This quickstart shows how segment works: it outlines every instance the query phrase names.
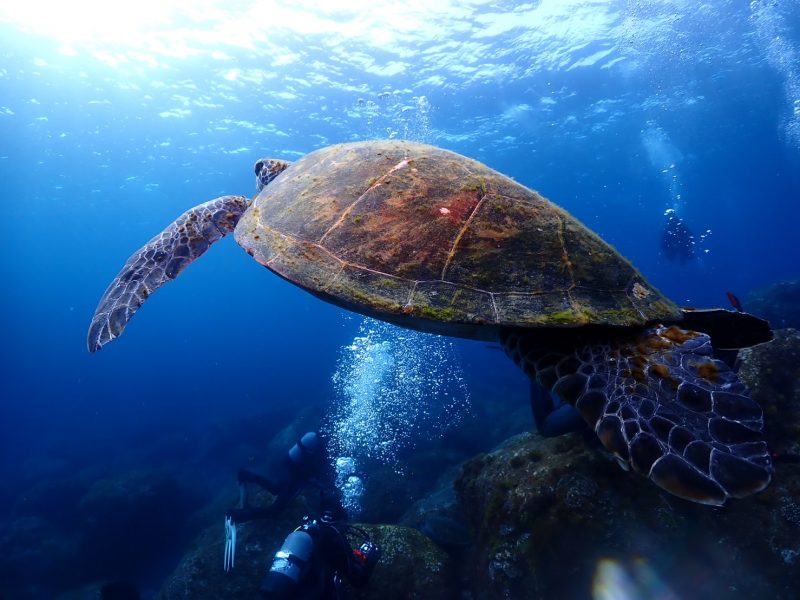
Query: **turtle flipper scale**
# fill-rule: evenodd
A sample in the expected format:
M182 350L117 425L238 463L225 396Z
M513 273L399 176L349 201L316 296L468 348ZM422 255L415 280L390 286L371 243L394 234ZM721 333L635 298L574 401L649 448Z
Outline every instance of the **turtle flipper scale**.
M87 346L92 354L120 335L133 315L150 295L163 284L177 277L185 267L202 255L212 244L233 231L239 219L248 206L248 200L241 196L224 196L197 206L185 212L164 230L131 256L106 290L99 302L88 331Z
M750 398L746 388L726 364L713 358L709 335L675 327L655 326L617 337L584 338L545 344L536 340L538 335L519 330L503 331L501 341L506 352L536 382L575 406L589 425L593 428L607 450L664 489L679 497L704 504L723 505L728 497L742 497L759 491L769 484L772 469L770 457L763 436L763 417L761 407Z

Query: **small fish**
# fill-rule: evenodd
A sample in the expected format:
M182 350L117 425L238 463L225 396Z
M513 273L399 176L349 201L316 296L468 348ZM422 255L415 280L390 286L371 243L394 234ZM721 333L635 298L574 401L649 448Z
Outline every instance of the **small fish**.
M742 304L736 295L729 291L726 291L726 295L732 307L738 312L743 312Z

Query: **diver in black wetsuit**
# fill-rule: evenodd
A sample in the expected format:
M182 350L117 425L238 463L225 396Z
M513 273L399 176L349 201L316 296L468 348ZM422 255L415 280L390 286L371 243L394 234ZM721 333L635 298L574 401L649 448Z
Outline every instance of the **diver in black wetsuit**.
M682 219L671 209L666 211L667 221L664 231L662 235L661 246L665 256L670 260L679 262L684 264L695 257L695 238L691 231Z
M334 480L322 437L317 432L308 432L302 436L270 470L264 477L243 468L238 472L238 481L243 490L246 484L254 483L274 495L275 499L269 506L259 507L252 507L247 504L247 495L243 492L240 499L240 507L230 510L228 515L234 523L242 523L250 520L270 517L280 512L303 489L308 486L317 487L324 498L320 501L328 505L338 504L338 494L333 484Z

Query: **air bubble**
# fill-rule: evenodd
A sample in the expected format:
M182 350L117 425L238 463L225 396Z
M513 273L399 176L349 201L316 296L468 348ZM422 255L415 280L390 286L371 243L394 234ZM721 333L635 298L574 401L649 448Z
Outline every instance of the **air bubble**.
M461 366L450 338L405 330L376 320L365 319L352 343L343 347L332 380L336 396L323 429L328 436L331 455L348 459L360 464L367 460L375 460L401 471L398 459L399 451L413 448L420 438L430 439L441 435L451 426L459 422L468 409L469 395Z

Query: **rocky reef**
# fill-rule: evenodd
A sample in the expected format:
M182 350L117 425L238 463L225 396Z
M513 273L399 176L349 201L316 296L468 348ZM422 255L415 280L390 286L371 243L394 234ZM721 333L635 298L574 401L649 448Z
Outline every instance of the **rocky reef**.
M794 329L781 329L774 332L775 337L772 342L740 351L738 361L740 363L739 376L749 388L752 396L764 408L767 439L773 452L791 454L800 456L800 332Z
M575 435L549 440L522 433L497 450L469 461L456 485L477 539L464 568L475 574L471 584L476 598L585 598L623 577L637 593L632 597L652 597L660 590L670 590L679 597L752 598L794 598L800 582L800 527L797 502L800 498L800 465L780 465L768 490L720 509L689 503L668 495L640 476L620 471L618 465ZM618 575L609 577L609 567Z

